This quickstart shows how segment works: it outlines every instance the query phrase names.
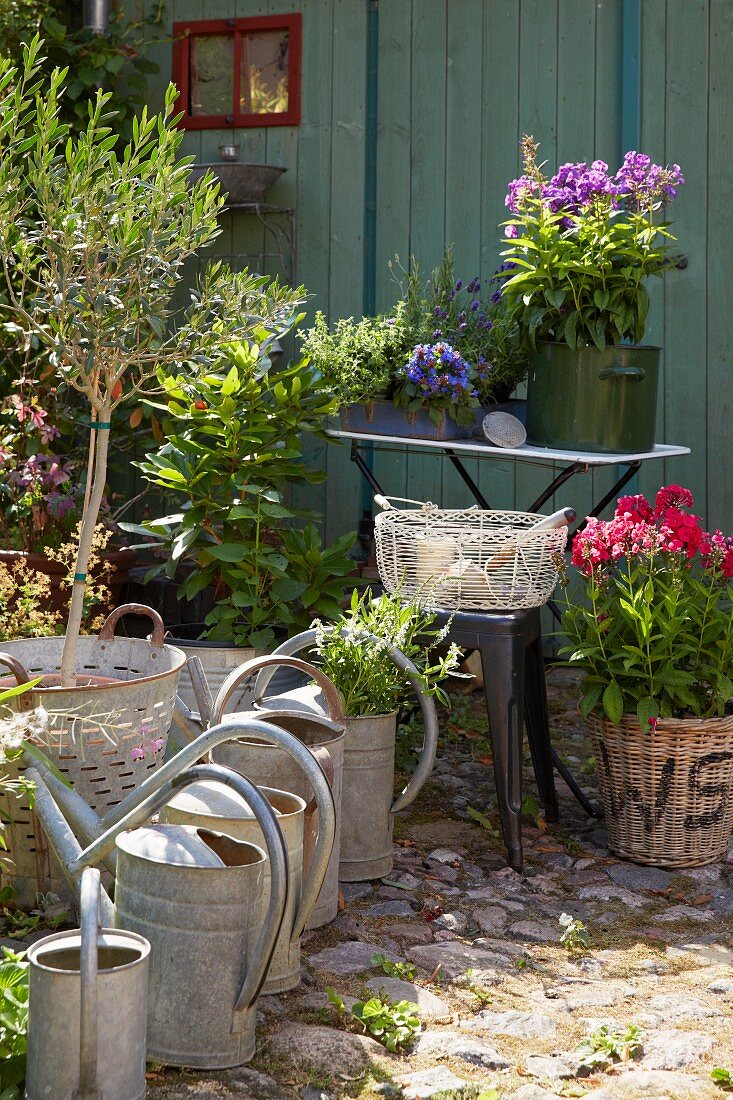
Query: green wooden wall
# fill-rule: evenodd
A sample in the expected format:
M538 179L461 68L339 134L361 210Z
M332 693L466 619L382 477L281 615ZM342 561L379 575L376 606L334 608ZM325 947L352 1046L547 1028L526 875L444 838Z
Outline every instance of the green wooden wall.
M648 340L665 348L657 440L690 445L691 457L645 465L635 487L652 493L666 479L689 485L709 523L733 528L733 480L727 477L728 424L733 423L733 392L730 385L733 203L731 143L733 124L733 0L377 0L168 0L168 20L241 16L299 9L303 15L303 114L300 127L240 130L241 159L282 164L288 168L268 200L297 210L297 275L332 319L363 312L366 269L376 264L376 307L387 310L397 297L387 263L397 252L404 263L412 253L426 269L440 261L445 242L452 241L459 274L488 278L497 265L505 183L519 171L517 144L524 131L535 135L549 164L600 157L616 168L626 147L636 147L661 162L679 162L688 181L670 211L687 266L654 285ZM391 494L455 503L471 503L454 470L435 456L374 454L374 469ZM324 514L329 537L355 526L368 498L343 446L317 446L313 455L328 464L328 479L309 502ZM378 38L376 234L374 254L365 255L364 217L368 23L370 6ZM548 480L547 470L498 460L468 464L495 505L525 507ZM234 213L225 216L218 254L258 254L266 249L257 219ZM612 480L608 470L574 479L556 504L573 504L581 514ZM216 146L232 132L202 131L186 136L186 150L202 161L217 160ZM170 44L150 46L162 74L150 97L156 103L170 69Z

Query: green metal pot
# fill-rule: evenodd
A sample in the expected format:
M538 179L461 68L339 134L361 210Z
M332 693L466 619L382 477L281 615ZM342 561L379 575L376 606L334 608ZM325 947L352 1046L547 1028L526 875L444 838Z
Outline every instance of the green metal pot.
M654 447L660 347L614 345L600 350L594 346L572 349L566 343L540 343L530 359L527 398L527 442L539 446L595 452L620 453L637 453L650 451Z

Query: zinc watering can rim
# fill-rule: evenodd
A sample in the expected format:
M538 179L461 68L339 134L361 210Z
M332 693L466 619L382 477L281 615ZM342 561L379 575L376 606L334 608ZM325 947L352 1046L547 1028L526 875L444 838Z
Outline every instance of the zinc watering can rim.
M98 930L97 945L98 949L110 947L127 947L132 952L139 952L136 957L127 962L112 966L98 966L98 974L119 973L135 966L150 954L150 945L147 939L136 932L101 926ZM71 975L80 974L80 966L69 969L64 967L50 966L43 962L43 957L48 954L58 954L59 947L81 950L81 930L68 930L50 934L30 945L26 952L27 960L46 972ZM131 945L130 940L136 941Z
M225 871L236 871L243 867L251 868L267 862L268 857L266 851L258 845L251 842L240 841L226 833L201 827L165 823L161 822L154 825L139 826L121 833L115 838L115 846L134 858L153 864L173 866L182 871L200 872ZM140 833L154 831L162 836L180 831L186 831L192 836L204 833L225 838L243 849L254 852L259 857L245 863L224 863L221 859L218 863L177 862L137 848L135 842Z
M215 811L204 800L199 791L211 792L218 799L228 798L230 793L228 788L216 781L209 780L193 784L178 794L167 804L181 812L192 813L218 820L226 820L235 815L243 820L255 820L255 816L248 804L239 796L234 795L230 800L230 812ZM296 817L306 809L306 801L294 793L258 784L259 790L265 795L278 819L282 818L286 820ZM270 796L275 796L282 802L290 802L293 808L286 810L280 809ZM198 809L195 805L186 805L189 800L201 799ZM243 806L249 811L245 816L241 811Z

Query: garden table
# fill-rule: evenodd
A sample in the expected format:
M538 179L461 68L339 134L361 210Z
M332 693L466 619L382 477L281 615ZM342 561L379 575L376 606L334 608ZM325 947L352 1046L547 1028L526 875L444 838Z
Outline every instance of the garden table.
M547 821L558 821L558 807L554 784L555 768L585 811L592 816L600 816L551 745L542 652L540 607L523 610L438 612L439 622L451 621L451 639L463 647L476 649L481 655L487 716L491 730L495 778L503 838L511 867L522 870L521 814L521 778L523 725L527 735L539 793ZM332 429L327 433L332 437L351 441L351 458L376 494L388 495L377 480L361 449L368 445L372 450L423 449L442 452L452 463L481 508L490 509L491 505L463 465L461 458L495 458L536 465L564 465L560 473L554 473L539 496L526 509L537 513L563 484L576 475L601 466L620 466L624 468L611 489L593 504L589 514L596 516L612 501L646 461L690 454L689 447L656 443L652 451L629 454L612 454L543 448L525 444L517 448L503 448L478 440L425 440Z

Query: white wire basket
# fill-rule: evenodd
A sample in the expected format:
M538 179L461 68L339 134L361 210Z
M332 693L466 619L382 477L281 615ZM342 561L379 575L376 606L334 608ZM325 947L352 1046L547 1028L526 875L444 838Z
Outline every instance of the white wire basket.
M376 502L385 510L375 515L375 536L377 563L382 584L389 593L398 591L406 598L416 598L428 606L454 610L506 611L540 606L547 602L557 583L568 532L567 523L576 515L570 508L552 517L517 511L481 510L477 507L451 510L404 498L375 497ZM418 506L404 510L393 507L392 500ZM557 526L557 518L564 515L563 526Z

